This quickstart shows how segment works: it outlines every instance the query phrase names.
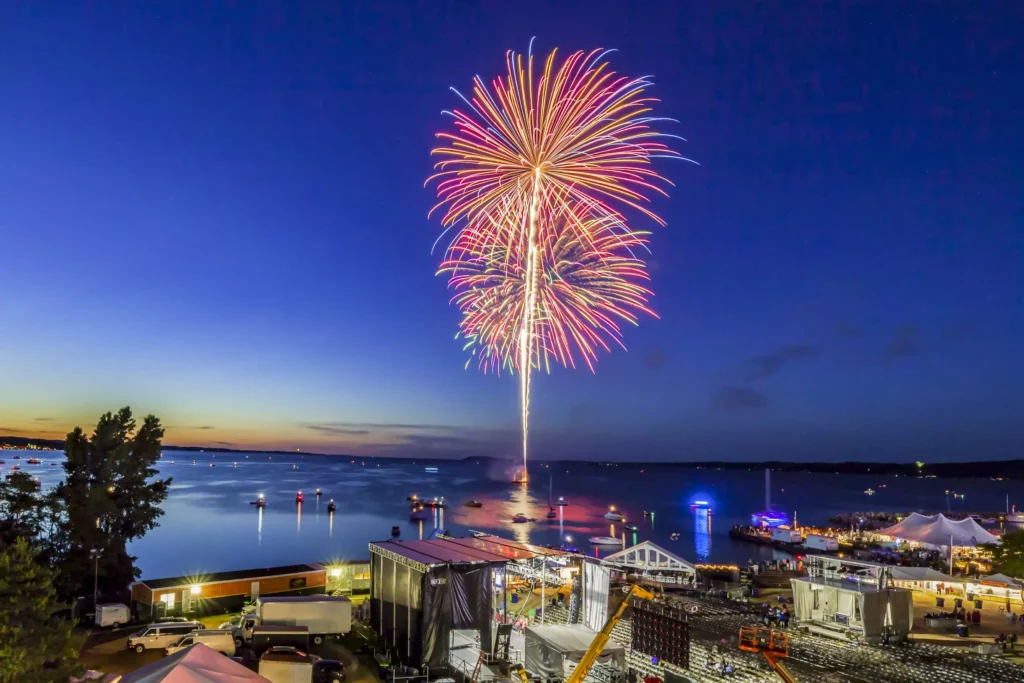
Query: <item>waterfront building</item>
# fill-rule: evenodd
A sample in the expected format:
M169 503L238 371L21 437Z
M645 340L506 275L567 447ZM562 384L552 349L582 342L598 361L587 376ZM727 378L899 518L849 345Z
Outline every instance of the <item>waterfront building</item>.
M239 611L247 600L252 601L261 596L313 595L325 593L329 571L326 565L301 564L280 567L240 570L164 578L148 578L131 585L131 607L138 620L145 621L164 616L188 615L193 616Z

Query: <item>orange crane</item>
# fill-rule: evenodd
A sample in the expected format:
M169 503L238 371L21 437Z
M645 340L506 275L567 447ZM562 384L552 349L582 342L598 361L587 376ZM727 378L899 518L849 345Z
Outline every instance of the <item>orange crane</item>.
M788 657L788 635L765 627L741 627L739 633L739 649L750 652L761 653L778 676L786 683L796 683L795 679L781 660Z

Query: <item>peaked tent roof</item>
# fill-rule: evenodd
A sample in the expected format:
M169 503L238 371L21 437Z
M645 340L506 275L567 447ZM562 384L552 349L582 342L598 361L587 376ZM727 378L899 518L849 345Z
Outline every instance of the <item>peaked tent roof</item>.
M952 577L934 569L926 567L913 567L893 566L891 572L892 578L896 580L915 581L933 581L949 583L962 583L965 579Z
M1012 586L1021 586L1024 582L1022 580L1000 573L999 573L988 576L982 577L982 580L996 583L1000 583Z
M526 632L528 638L533 637L544 641L553 649L562 654L571 661L578 661L588 650L598 634L591 629L581 624L567 624L565 625L537 626L529 626ZM606 655L626 650L624 646L610 639L603 646L601 654Z
M934 546L959 546L973 547L984 543L1000 543L999 539L980 526L974 519L950 520L940 513L933 516L927 516L917 513L913 513L896 525L878 531L879 534Z
M240 664L200 643L144 666L123 676L118 683L271 683L268 679L257 674Z
M679 556L649 541L644 541L638 544L614 553L604 558L604 562L640 569L695 572L695 565ZM644 550L643 559L638 551Z

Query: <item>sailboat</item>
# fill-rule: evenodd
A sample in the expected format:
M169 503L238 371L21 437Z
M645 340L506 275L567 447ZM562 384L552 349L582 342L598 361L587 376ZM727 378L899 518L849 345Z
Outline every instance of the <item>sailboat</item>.
M549 519L554 519L557 515L555 510L552 504L552 483L553 477L549 475L549 497L548 502L549 506L549 510L545 516Z

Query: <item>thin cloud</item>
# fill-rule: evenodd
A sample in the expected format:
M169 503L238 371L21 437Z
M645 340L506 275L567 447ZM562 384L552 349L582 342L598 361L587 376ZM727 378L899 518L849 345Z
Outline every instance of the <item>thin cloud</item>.
M762 409L768 406L768 398L763 394L746 387L725 387L712 401L712 406L718 409L731 412L748 412Z
M332 435L364 435L372 433L369 429L357 429L327 425L313 424L308 425L304 425L304 428L310 430L323 434Z
M848 339L860 338L864 336L864 330L860 325L854 324L847 324L843 323L836 326L836 332L840 337Z
M644 362L647 368L653 370L657 370L664 366L668 358L666 352L662 349L656 348L647 352L644 357Z
M895 330L892 338L885 348L885 357L892 359L904 359L920 355L922 348L919 339L918 328L914 325L905 325L899 327Z
M781 346L769 353L751 358L745 363L746 369L746 381L751 382L756 381L775 374L788 365L798 361L811 359L817 357L820 353L818 348L810 345L793 344Z
M33 421L40 422L49 422L54 421L55 418L51 417L36 417Z

